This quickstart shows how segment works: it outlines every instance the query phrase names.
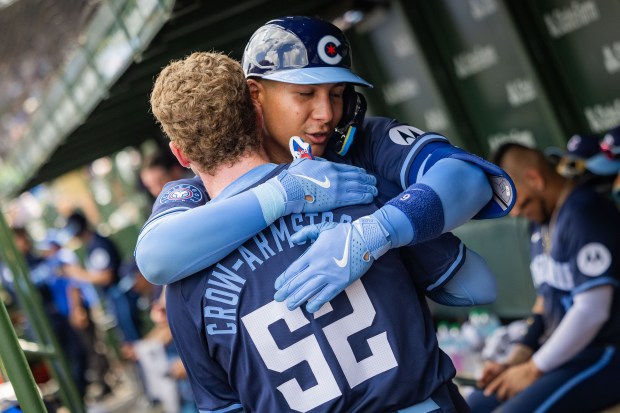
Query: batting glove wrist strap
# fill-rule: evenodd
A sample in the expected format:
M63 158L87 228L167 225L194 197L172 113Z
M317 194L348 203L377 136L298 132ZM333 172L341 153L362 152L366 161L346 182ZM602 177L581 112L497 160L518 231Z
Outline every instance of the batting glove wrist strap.
M364 216L354 221L353 226L356 231L353 231L353 235L352 242L358 242L366 247L367 251L373 259L377 259L386 253L391 247L391 243L389 240L389 234L380 222L374 216ZM363 259L367 254L362 255Z

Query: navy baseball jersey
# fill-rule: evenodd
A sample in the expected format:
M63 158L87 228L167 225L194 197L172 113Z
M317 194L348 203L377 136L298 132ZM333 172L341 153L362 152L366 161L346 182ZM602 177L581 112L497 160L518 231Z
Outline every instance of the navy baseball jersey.
M533 226L531 238L531 272L537 293L544 298L545 336L549 336L556 328L572 304L572 297L580 292L603 285L614 285L614 300L609 319L589 346L598 346L610 344L620 345L620 291L619 287L620 275L620 215L611 203L587 187L577 187L569 195L559 211L551 232L547 224L543 226L537 225Z
M216 264L169 286L167 292L168 315L175 342L190 377L197 405L201 412L281 412L288 411L311 412L364 412L395 411L425 400L456 374L451 361L438 347L432 321L423 296L416 291L416 287L398 257L398 251L391 251L377 261L363 278L355 282L314 315L300 308L289 311L284 304L273 300L275 279L309 246L292 244L290 236L305 225L327 221L348 222L377 210L373 205L340 208L326 213L295 214L281 218ZM194 203L187 193L183 202L176 198L158 203L153 214L163 214L166 209L183 208ZM333 256L346 260L345 247L340 246ZM184 184L191 191L201 189L195 180ZM278 166L266 178L274 176L285 166Z

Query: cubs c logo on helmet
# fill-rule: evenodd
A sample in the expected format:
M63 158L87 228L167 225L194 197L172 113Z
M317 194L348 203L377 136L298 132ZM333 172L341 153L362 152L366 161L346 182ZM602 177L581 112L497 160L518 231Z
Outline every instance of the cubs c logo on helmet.
M317 51L319 56L324 62L333 65L339 64L343 57L338 53L338 48L342 43L335 37L331 35L328 35L321 38L318 43L317 47Z
M202 194L200 190L196 187L192 185L188 184L180 184L172 187L166 193L161 196L160 201L161 204L177 201L184 202L192 202L196 203L202 201Z

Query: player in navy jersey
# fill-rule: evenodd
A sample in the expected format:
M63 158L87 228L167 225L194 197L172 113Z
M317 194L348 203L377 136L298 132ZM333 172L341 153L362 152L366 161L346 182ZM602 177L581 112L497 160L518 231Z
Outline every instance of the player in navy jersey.
M188 372L198 408L202 412L397 412L461 412L469 410L451 380L455 372L449 357L439 349L426 301L405 269L397 251L390 251L374 264L364 279L353 282L345 291L313 314L299 308L292 311L273 298L273 282L290 262L304 253L310 243L300 244L297 234L304 224L345 225L355 232L352 222L375 211L377 207L370 205L340 207L332 211L288 213L208 268L168 286L167 299L168 315L176 346ZM288 193L309 190L295 174L300 165L311 163L309 159L300 159L289 166L270 164L257 136L253 104L240 65L221 53L194 53L186 59L169 64L157 78L151 98L152 110L171 140L172 151L182 164L190 163L199 176L176 189L172 188L160 196L154 208L153 215L164 214L187 199L205 197L205 188L213 198L210 203L223 203L236 194L255 193L260 186L283 187ZM195 81L211 92L212 101L208 112L194 106L195 97L183 89ZM201 141L200 162L180 148ZM340 246L341 261L348 261L347 249ZM222 123L232 127L219 128Z
M367 82L352 73L348 40L338 28L324 21L305 17L289 17L269 22L258 30L247 45L244 55L244 70L263 123L264 146L272 162L289 162L288 140L293 135L298 135L311 144L313 154L344 163L363 167L376 177L380 204L390 203L364 223L377 236L373 241L373 260L389 249L404 245L416 245L407 255L410 271L421 277L428 274L427 292L438 300L432 279L449 280L458 271L467 268L466 254L476 261L480 257L467 253L461 241L447 232L476 215L480 218L500 216L508 212L513 202L511 182L500 168L450 145L445 137L432 133L423 133L418 129L388 118L365 118L365 100L352 89L354 85L370 86ZM286 213L283 198L266 194L256 201L246 194L231 198L224 204L204 205L206 197L179 204L176 209L152 218L142 230L136 249L136 259L144 275L154 283L165 284L182 278L215 262ZM322 284L302 294L306 298L321 290L325 293L307 307L313 312L368 269L367 262L356 264L356 272L347 265L339 274L330 257L316 254L312 249L303 259L330 267L326 274L338 274L336 278L325 277ZM345 245L344 231L333 231L323 237L332 237L333 245ZM294 278L304 289L314 278L314 273L307 272ZM318 173L309 177L318 182L333 181L336 177ZM447 304L474 304L465 293ZM277 297L282 300L299 289L287 285ZM323 211L339 205L332 203L314 206L316 211ZM487 288L486 303L493 298L494 288ZM163 191L172 191L184 182L176 182ZM333 190L339 199L348 192ZM289 301L292 309L304 300ZM300 53L287 56L290 50Z
M620 379L620 231L620 216L610 201L587 186L579 185L561 176L546 162L541 152L515 144L508 144L498 149L496 160L513 178L519 194L512 214L523 216L532 222L531 243L531 271L537 295L530 327L505 364L490 363L485 367L480 383L484 390L475 392L468 400L474 412L490 412L501 406L501 412L597 412L620 401L620 396L615 387Z

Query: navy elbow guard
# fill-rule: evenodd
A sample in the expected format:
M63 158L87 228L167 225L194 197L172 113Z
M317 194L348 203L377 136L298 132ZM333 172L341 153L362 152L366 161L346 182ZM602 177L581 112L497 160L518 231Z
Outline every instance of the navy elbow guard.
M443 232L444 224L443 206L439 197L432 188L424 184L416 183L407 188L400 196L387 202L386 205L391 205L397 208L404 213L411 224L414 232L413 241L409 244L414 244L435 238Z

